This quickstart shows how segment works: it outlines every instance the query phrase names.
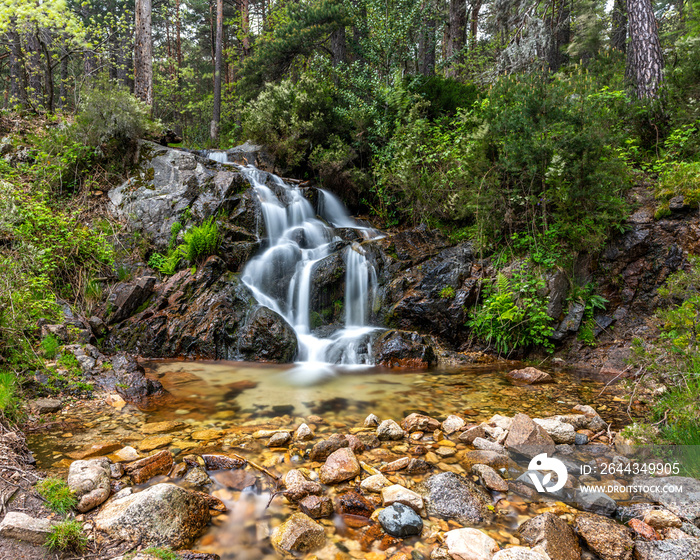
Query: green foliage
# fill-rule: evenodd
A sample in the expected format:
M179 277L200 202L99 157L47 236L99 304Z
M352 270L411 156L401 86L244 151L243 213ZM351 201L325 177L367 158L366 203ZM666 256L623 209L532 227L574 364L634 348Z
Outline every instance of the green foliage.
M44 358L51 360L55 358L58 353L59 349L61 345L60 340L54 335L50 333L45 337L41 341L39 347L42 354Z
M175 220L171 227L171 236L169 242L168 249L171 250L175 247L179 233L182 231L183 226L181 222Z
M180 556L169 547L149 547L140 552L142 554L152 556L161 560L179 560ZM125 560L132 560L136 553L130 553L125 556Z
M170 249L167 255L154 252L150 257L148 263L150 267L166 275L171 275L175 273L183 260L188 262L192 265L201 262L209 256L217 253L220 240L217 224L213 216L204 221L200 226L193 226L183 234L183 243L174 249ZM180 222L175 222L171 231L179 233L182 226L176 228L175 224ZM176 238L172 236L171 242Z
M82 103L75 121L73 132L76 140L88 146L97 147L108 142L126 142L143 137L145 133L158 131L158 125L150 120L150 110L146 105L135 98L128 89L110 80L105 75L95 82Z
M576 337L588 346L595 347L597 343L594 331L597 326L594 317L597 312L605 311L608 300L595 292L596 288L594 283L589 283L582 287L575 285L569 294L568 301L580 303L584 305L584 312L581 326Z
M442 117L454 117L460 109L468 109L476 102L479 92L475 85L463 83L451 78L438 75L426 76L421 75L407 78L406 88L409 92L419 95L423 100L428 102L428 107L424 115L432 121Z
M482 304L471 311L471 318L467 323L474 335L488 344L500 355L510 355L513 351L534 345L543 347L549 351L554 349L549 337L553 331L550 318L547 314L547 300L537 294L544 286L543 280L531 273L520 271L510 279L500 272L495 282L488 291Z
M446 299L453 299L455 296L455 291L454 287L450 286L445 286L445 287L441 289L440 294L439 294L441 298Z
M15 420L19 414L20 405L18 391L18 385L16 376L11 372L0 371L0 417L8 418L10 420Z
M47 507L53 511L62 515L68 513L77 504L77 500L65 481L57 478L49 477L37 483L36 487L37 491L46 501Z
M664 440L683 445L699 445L700 427L700 259L693 257L687 268L670 276L664 287L659 289L659 296L667 302L667 307L656 312L654 319L661 332L657 340L646 343L639 339L634 341L632 362L644 370L646 376L656 384L661 384L667 389L662 397L652 406L652 420L661 425L660 432Z
M46 545L50 550L64 552L71 551L77 553L84 549L88 542L88 538L83 531L83 524L73 519L67 519L52 526L51 530L46 539Z

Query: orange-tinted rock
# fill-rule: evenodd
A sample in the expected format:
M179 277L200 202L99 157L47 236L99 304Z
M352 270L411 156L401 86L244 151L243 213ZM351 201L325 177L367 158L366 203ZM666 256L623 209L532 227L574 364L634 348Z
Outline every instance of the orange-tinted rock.
M158 475L169 473L173 465L173 456L169 450L164 450L153 455L125 465L124 469L126 474L131 477L135 484L141 484L147 481L151 478Z

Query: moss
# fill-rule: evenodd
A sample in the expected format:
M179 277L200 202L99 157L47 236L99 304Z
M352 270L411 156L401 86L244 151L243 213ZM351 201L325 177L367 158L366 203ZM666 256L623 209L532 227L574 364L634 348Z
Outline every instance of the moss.
M313 311L311 311L309 315L310 327L313 329L317 328L323 325L323 322L322 315L317 312Z

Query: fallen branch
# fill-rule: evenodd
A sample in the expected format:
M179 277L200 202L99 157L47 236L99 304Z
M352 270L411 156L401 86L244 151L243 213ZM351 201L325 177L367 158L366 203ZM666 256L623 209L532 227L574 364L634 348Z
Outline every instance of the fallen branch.
M275 475L265 468L244 457L239 455L235 453L230 453L228 454L234 457L245 462L255 469L265 474L271 478L278 484L280 480L280 477Z

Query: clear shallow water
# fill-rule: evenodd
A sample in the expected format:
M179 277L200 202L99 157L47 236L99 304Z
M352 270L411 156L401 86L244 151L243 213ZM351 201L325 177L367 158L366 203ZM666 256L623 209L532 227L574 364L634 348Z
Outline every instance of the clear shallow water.
M504 376L515 364L494 364L428 371L413 371L364 368L224 362L174 361L156 361L147 365L148 374L160 380L170 395L141 410L129 404L120 410L96 401L72 405L45 428L29 436L30 445L37 455L39 468L64 474L76 454L96 443L133 446L146 456L152 438L165 438L159 449L170 449L179 456L190 453L237 453L281 476L292 468L312 466L303 456L314 443L333 434L357 431L369 413L399 421L409 412L420 411L441 419L454 412L469 422L480 422L495 414L511 415L522 411L533 417L569 412L576 403L592 404L614 426L625 422L624 403L615 399L616 387L610 387L599 397L605 381L591 378L580 372L553 372L556 384L533 387L513 387ZM272 480L248 466L254 487L241 491L232 488L224 473L214 473L210 491L225 502L230 512L217 517L195 548L219 554L225 559L277 559L266 536L296 510L280 496L272 498L275 488ZM528 504L511 495L493 501L497 516L483 528L501 544L516 543L515 528L527 518L545 510L568 511L562 504L548 506ZM327 547L315 553L319 559L365 558L369 551L381 553L379 541L362 546L362 530L346 527L339 516L323 521L327 529ZM293 429L303 421L311 424L316 437L311 443L276 449L267 448L267 438L253 438L257 430ZM403 441L363 453L360 459L375 467L407 455L410 443ZM413 538L389 550L418 551L427 558L434 542ZM460 465L459 455L467 447L457 442L455 456L442 458L437 471L447 469L468 474ZM412 488L430 475L391 474L390 480ZM161 421L179 422L177 429L149 435L148 426ZM425 522L436 531L457 527L455 523L429 519ZM428 436L419 444L436 452L441 444ZM327 493L332 497L339 487L331 487Z

